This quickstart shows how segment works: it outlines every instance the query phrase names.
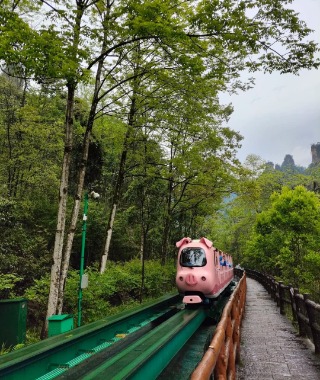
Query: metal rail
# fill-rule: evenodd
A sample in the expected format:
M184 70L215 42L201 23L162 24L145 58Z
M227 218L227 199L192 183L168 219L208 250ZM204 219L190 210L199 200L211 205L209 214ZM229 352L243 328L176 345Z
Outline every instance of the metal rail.
M221 311L220 304L225 304L225 295L218 299L213 309L208 306L195 308L191 307L183 308L181 304L181 297L177 296L163 297L157 301L143 307L111 317L51 338L9 354L0 357L0 378L4 380L15 380L19 379L28 380L36 380L111 379L119 380L126 379L156 379L164 369L200 326L207 317L218 317Z
M106 349L120 340L125 336L129 334L138 334L139 330L145 331L152 328L151 324L157 324L157 321L167 319L177 311L176 305L181 303L181 299L178 295L172 296L173 295L160 298L156 301L130 311L121 313L115 316L109 317L85 326L80 327L67 333L52 337L45 340L0 357L0 378L3 380L14 380L21 379L26 380L43 379L53 379L90 357Z
M93 356L81 364L69 370L56 380L91 379L154 379L158 377L169 364L178 352L183 348L185 344L198 329L204 320L209 317L213 322L219 320L224 306L227 302L228 296L233 289L233 284L213 305L189 306L180 308L181 310L157 326L152 330L141 331L140 335L133 334L132 341L128 341L128 337L115 345L108 350L105 350L98 355ZM195 355L194 367L200 358Z
M99 379L120 379L134 379L138 380L145 379L155 379L169 363L174 356L199 327L207 316L205 308L192 309L182 310L165 322L145 335L122 351L108 360L100 366L80 378L84 380Z

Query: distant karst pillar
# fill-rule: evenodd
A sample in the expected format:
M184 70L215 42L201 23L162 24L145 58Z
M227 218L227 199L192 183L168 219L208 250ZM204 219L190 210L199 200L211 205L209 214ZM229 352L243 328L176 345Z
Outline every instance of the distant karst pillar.
M313 144L311 146L312 162L312 164L318 164L320 161L320 142Z

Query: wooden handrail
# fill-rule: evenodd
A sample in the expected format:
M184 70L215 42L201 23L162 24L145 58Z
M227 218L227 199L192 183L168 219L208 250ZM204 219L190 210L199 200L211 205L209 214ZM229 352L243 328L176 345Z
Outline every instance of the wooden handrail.
M191 380L203 380L210 379L212 374L214 373L214 378L220 380L236 380L236 362L238 362L240 357L240 331L241 323L245 307L246 291L246 275L244 272L242 277L225 307L220 321L216 329L212 340L202 359L191 376Z

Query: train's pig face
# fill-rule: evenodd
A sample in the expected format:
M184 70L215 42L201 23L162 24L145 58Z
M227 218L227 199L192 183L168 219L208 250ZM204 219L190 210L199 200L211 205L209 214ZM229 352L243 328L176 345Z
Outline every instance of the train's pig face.
M214 286L213 255L213 249L211 241L203 237L198 240L192 240L187 237L185 237L175 244L179 249L177 264L176 284L180 292L183 293L187 291L194 291L203 293L205 295L210 293Z
M233 276L231 272L229 277L225 276L229 273L225 270L221 270L219 263L219 255L220 251L215 248L210 240L204 237L196 240L193 240L188 237L184 237L175 244L179 250L177 260L176 284L180 294L184 295L183 303L201 303L203 298L216 298L230 282Z

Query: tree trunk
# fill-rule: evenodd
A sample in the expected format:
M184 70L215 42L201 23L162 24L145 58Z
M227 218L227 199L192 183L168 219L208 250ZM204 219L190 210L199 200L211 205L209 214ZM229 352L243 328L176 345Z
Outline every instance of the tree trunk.
M71 253L76 227L78 219L81 202L81 197L84 181L86 164L88 155L89 144L90 138L90 131L87 131L84 138L83 147L83 163L80 170L78 182L77 191L74 202L71 219L68 231L67 240L63 251L62 258L63 259L62 266L60 271L59 286L58 298L57 303L57 313L62 314L64 291Z
M141 226L141 230L140 243L140 257L141 265L143 261L144 245L144 235L143 226Z
M141 284L139 298L140 303L142 303L143 297L144 288L145 284L145 259L146 241L146 237L147 233L143 227L142 225L141 232Z
M46 334L47 330L47 318L56 313L57 307L59 288L60 275L62 259L62 255L64 240L66 217L67 206L68 186L69 172L71 159L72 143L73 115L74 104L75 84L68 84L68 91L66 115L65 140L65 145L62 170L59 194L59 203L54 247L53 258L53 263L51 269L51 276L50 287L47 310L47 316L43 333Z
M145 214L146 192L146 187L144 182L141 193L141 210L140 214L141 222L141 243L140 248L141 270L141 283L139 299L140 297L140 303L142 303L145 284L145 266L146 248L147 236L149 228L148 227L148 221L146 221ZM144 163L146 162L147 150L146 139L144 139L144 156L145 158ZM144 165L144 177L146 180L147 174L146 165Z
M59 314L62 314L64 291L70 260L72 247L79 215L80 207L88 159L91 132L93 128L94 121L98 104L99 93L101 86L101 81L103 65L103 60L99 60L95 80L95 85L92 103L87 123L86 131L84 137L82 147L82 156L81 165L79 169L78 176L77 190L75 196L71 219L68 231L67 239L63 255L63 262L60 277L59 289L58 304L57 309ZM104 30L104 39L102 44L101 53L105 52L107 37L107 30ZM110 17L108 13L106 17Z
M167 203L165 212L164 225L163 234L161 254L161 262L163 266L166 262L167 258L167 253L169 241L170 229L171 222L172 206L173 181L172 178L172 160L170 161L169 170L169 177L168 186ZM171 148L171 159L173 154L172 151L172 146Z
M129 130L131 129L129 125L127 132L124 143L124 147L122 153L120 163L117 180L114 192L113 197L112 205L107 226L106 239L105 245L103 253L101 260L100 271L101 274L105 272L109 252L112 235L115 218L116 214L117 206L119 201L121 190L125 175L125 168L127 157L127 149L128 149L127 145L130 133Z
M53 258L53 263L51 269L51 276L50 287L45 324L41 337L43 338L47 335L48 325L48 318L57 312L58 299L59 295L62 260L62 255L64 243L68 192L70 165L71 160L73 127L74 107L74 101L77 84L77 70L75 70L74 75L67 81L67 102L66 109L65 132L65 145L61 176L59 194L59 201L55 239ZM81 25L82 16L83 16L86 4L77 1L77 9L75 21L73 28L73 38L72 45L73 57L76 61L78 53L78 48L80 43Z
M100 271L101 275L105 271L109 253L111 240L113 231L113 227L117 208L120 197L121 191L125 176L125 170L128 152L130 141L133 136L133 129L136 112L136 94L138 86L137 82L137 78L135 78L133 86L133 93L131 101L130 110L128 120L128 128L125 136L122 153L120 161L118 174L112 200L111 212L110 212L107 226L106 235L106 240L103 253L101 260Z

